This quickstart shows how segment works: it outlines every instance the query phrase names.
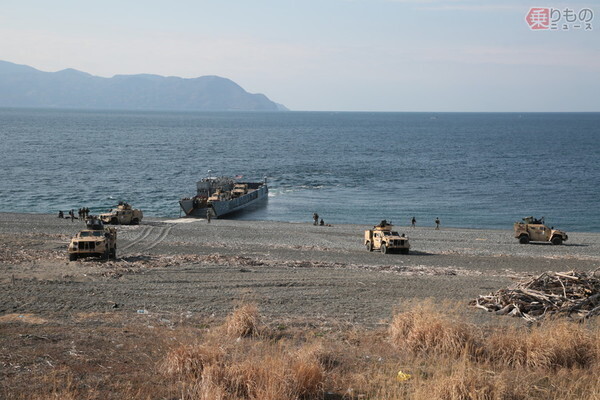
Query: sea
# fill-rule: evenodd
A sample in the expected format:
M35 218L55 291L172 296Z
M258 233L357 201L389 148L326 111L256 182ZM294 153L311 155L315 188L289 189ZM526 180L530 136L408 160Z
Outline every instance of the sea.
M401 226L408 225L414 215L418 226L433 227L437 217L443 227L512 229L512 224L526 216L544 217L547 224L567 231L600 232L600 113L470 113L272 112L170 112L31 109L0 109L0 212L54 213L87 206L94 213L104 212L123 200L144 211L145 216L176 218L181 215L178 199L195 195L195 182L207 176L243 176L242 180L269 182L269 198L261 204L231 217L239 219L310 223L315 212L328 224L356 224L373 225L384 219Z

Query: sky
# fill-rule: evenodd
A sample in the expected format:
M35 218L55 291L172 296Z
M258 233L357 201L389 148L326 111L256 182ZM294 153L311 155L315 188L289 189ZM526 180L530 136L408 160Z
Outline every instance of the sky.
M261 93L294 111L344 111L525 112L600 111L600 1L448 0L170 0L128 0L78 1L4 0L0 2L0 60L27 65L43 71L56 71L72 68L102 77L143 73L190 78L213 75L229 78L251 93ZM533 6L561 11L553 14L559 29L531 29L525 18ZM578 13L587 8L594 13L584 15L592 29L575 28L564 9Z

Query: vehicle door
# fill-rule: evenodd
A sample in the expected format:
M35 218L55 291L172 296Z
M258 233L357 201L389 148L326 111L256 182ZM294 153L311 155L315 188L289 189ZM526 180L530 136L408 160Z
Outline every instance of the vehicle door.
M546 241L546 230L545 226L541 225L532 225L530 231L530 240L535 241Z
M126 224L128 224L131 220L131 210L125 210L121 212L121 223Z
M373 235L373 244L374 249L379 249L381 245L382 239L382 234L383 233L375 231Z

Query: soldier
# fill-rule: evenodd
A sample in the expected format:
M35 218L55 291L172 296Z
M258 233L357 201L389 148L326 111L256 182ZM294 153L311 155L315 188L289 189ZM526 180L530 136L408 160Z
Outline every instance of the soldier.
M72 208L69 212L70 217L72 222L74 221L74 211Z
M63 212L59 210L58 214L58 218L64 218L64 214Z
M439 230L440 221L439 218L436 217L435 224L436 224L436 228L434 229Z
M411 220L411 225L414 229L416 226L416 218L413 216Z
M207 223L210 223L211 219L211 213L210 209L207 209L206 214Z
M324 226L324 221L321 217L319 224L320 226Z
M313 214L313 225L318 225L319 217L319 216L316 212L314 213Z

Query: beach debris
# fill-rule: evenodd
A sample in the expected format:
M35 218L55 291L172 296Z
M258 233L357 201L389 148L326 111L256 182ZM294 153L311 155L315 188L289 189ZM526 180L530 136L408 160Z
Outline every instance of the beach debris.
M560 315L579 320L587 319L600 314L600 280L596 272L581 272L572 270L567 272L547 272L523 282L518 283L512 287L501 289L491 295L481 295L469 303L473 306L500 315L507 315L523 318L528 321L533 322L552 315Z

